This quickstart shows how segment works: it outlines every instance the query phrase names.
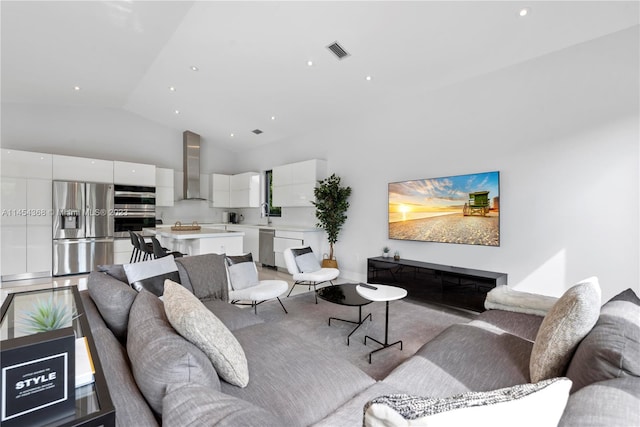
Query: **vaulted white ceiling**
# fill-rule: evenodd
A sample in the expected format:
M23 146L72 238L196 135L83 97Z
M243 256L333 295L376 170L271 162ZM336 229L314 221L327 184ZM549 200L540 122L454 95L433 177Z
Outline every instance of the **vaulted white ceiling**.
M342 121L361 120L377 108L386 107L400 96L424 96L430 90L502 68L639 24L638 2L588 1L584 2L434 1L339 2L91 1L1 1L1 40L2 102L121 108L180 131L189 129L235 152L308 132ZM339 61L326 47L337 40L351 55ZM529 14L521 18L519 11L526 6ZM264 133L255 136L253 129L261 129Z

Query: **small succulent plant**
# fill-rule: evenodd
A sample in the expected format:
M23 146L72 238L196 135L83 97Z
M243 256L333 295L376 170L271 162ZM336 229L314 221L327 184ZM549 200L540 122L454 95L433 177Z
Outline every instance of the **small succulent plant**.
M61 302L57 302L51 297L45 300L39 299L34 303L32 310L23 312L20 324L25 327L27 333L37 333L49 331L71 326L72 314L67 305Z
M388 253L390 252L390 248L387 246L386 246L382 248L383 252L384 253Z

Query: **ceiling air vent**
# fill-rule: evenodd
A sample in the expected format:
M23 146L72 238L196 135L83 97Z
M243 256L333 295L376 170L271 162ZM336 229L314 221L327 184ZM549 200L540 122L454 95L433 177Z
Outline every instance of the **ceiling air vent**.
M343 47L338 44L338 42L335 42L331 44L326 47L340 60L350 55Z
M259 129L254 129L252 132L257 135L261 134L262 132L263 134L263 131Z

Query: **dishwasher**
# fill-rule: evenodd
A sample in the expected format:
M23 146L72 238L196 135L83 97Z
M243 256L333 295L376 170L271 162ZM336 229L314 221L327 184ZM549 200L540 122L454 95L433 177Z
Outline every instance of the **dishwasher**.
M262 266L267 267L276 268L275 262L274 241L275 234L275 230L271 229L262 229L262 227L259 231L259 256Z

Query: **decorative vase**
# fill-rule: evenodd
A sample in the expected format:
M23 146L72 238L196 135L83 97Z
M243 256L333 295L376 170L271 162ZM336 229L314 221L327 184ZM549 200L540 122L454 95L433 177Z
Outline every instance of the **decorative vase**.
M394 260L397 261L401 260L400 259L400 255L399 254L395 254L394 256Z

